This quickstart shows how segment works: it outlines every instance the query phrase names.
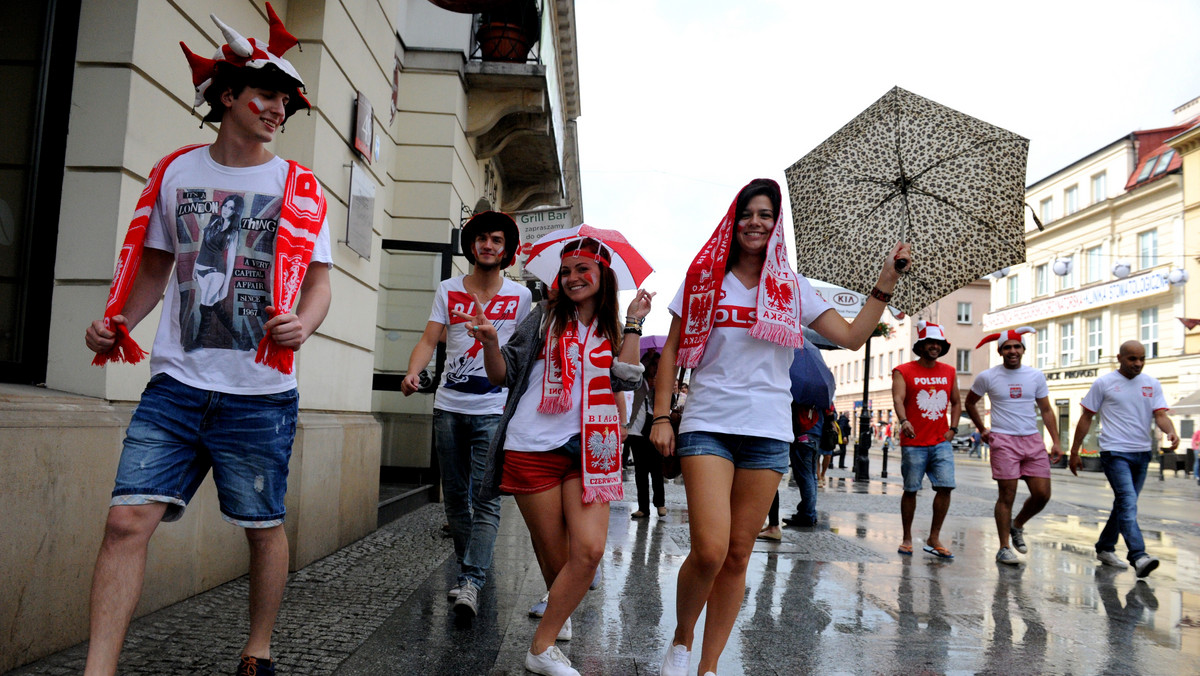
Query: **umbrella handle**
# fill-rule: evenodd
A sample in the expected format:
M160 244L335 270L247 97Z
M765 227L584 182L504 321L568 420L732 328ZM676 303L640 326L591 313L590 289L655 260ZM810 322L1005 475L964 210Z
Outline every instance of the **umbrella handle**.
M903 272L909 263L909 259L905 258L896 258L894 264L894 266L897 272Z

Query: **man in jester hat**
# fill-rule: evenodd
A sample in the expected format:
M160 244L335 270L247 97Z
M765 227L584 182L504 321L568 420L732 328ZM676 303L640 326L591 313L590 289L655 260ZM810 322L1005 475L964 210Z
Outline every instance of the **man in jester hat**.
M976 349L995 340L1002 363L978 374L965 400L965 409L978 430L982 441L990 445L992 474L997 483L999 493L994 512L999 541L996 562L1014 566L1021 563L1020 556L1029 552L1023 533L1027 522L1045 507L1051 496L1051 464L1063 456L1056 416L1051 406L1045 375L1040 370L1021 364L1025 349L1022 335L1036 332L1029 326L986 335ZM1012 512L1018 485L1022 478L1031 493L1014 519ZM977 405L986 394L990 402L991 428L985 426ZM1039 414L1052 442L1049 456L1037 420Z
M211 467L223 519L244 529L250 550L250 633L237 665L237 674L274 675L270 639L287 578L289 550L283 524L288 465L299 411L293 353L318 329L329 308L331 253L323 190L310 170L274 155L267 147L292 112L309 106L299 74L281 55L296 44L268 2L270 41L245 38L212 16L227 41L210 60L183 49L193 73L197 104L209 103L205 121L220 125L213 144L183 147L160 160L151 171L120 254L104 317L90 324L85 339L99 366L111 361L138 362L145 354L128 333L163 299L163 310L150 357L151 378L129 423L92 583L87 674L115 674L124 637L141 594L149 539L161 521L177 521Z

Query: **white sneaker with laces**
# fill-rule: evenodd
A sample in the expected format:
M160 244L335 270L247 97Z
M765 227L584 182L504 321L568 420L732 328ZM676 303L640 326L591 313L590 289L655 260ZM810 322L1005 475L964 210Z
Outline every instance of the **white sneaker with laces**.
M1143 555L1133 562L1137 578L1144 578L1159 566L1160 561L1156 558L1148 555Z
M479 589L469 582L462 584L458 595L453 606L454 611L460 620L469 620L477 615L478 594Z
M1112 551L1105 551L1103 552L1097 552L1097 559L1103 564L1121 570L1127 569L1128 565L1123 561Z
M568 658L555 646L551 644L540 656L528 651L525 660L525 668L529 671L546 676L581 676L579 672L572 667Z
M573 635L571 618L569 616L558 633L555 641L569 641L572 639Z
M454 582L456 583L448 590L447 595L448 600L452 601L457 599L460 592L462 583L458 582Z
M998 563L1015 566L1020 564L1020 560L1014 552L1009 547L1002 547L998 552L995 558Z
M672 644L669 648L664 657L660 670L660 676L688 676L688 671L690 663L690 652L685 646Z

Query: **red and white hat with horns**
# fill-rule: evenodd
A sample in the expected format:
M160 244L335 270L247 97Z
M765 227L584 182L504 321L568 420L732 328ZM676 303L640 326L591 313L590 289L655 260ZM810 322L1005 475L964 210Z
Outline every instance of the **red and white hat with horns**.
M950 343L946 340L944 332L941 326L936 324L930 323L923 320L919 320L916 325L918 330L918 338L913 346L913 350L917 351L922 342L928 341L932 341L941 343L942 349L942 355L947 354L950 348Z
M998 347L1011 340L1023 341L1022 335L1037 332L1034 328L1027 326L988 335L983 338L976 347L976 350L991 341L998 341Z
M287 30L268 1L266 7L269 23L269 39L266 44L255 38L245 38L212 14L209 16L228 42L218 49L213 58L209 59L195 54L181 40L180 44L192 71L192 78L196 91L194 106L199 106L207 100L212 106L213 100L207 98L206 94L219 70L227 67L263 69L276 69L284 81L291 80L290 84L294 91L288 90L289 100L285 107L287 118L301 108L306 109L311 107L303 93L304 83L297 71L282 55L292 47L298 45L299 40ZM213 91L212 97L220 96L220 92Z

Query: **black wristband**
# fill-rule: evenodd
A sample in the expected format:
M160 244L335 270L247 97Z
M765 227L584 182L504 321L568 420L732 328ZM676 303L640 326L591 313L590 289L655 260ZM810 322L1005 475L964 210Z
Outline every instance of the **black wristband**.
M671 421L671 415L664 415L662 416L657 416L652 419L652 424L655 424L661 421Z
M639 328L633 328L626 326L623 330L622 334L635 334L639 336L643 334L642 330Z

